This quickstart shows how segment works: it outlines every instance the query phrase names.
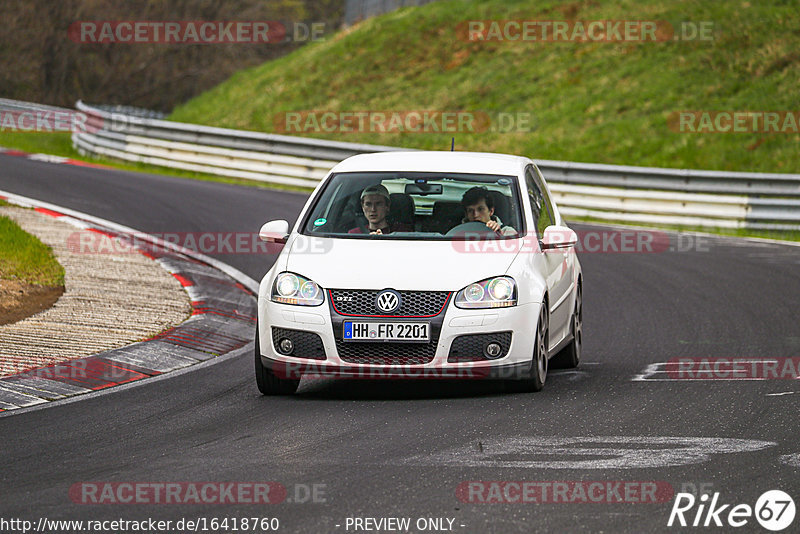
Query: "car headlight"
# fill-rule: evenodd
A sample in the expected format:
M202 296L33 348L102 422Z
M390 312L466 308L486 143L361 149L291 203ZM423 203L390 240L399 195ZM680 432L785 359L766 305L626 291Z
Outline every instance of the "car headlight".
M457 293L455 299L455 305L459 308L494 308L515 306L517 303L517 295L516 284L512 278L505 276L501 276L485 280L471 284Z
M271 296L272 301L286 304L308 306L317 306L323 303L324 299L322 289L314 282L301 276L288 272L283 272L277 276L273 285Z

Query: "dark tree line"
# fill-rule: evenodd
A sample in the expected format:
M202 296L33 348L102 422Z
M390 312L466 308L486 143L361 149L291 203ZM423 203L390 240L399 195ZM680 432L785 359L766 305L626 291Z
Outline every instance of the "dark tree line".
M133 44L127 43L84 44L71 40L68 35L69 26L76 21L174 21L178 20L323 22L327 33L335 31L341 23L344 9L342 0L16 0L0 0L0 97L12 98L70 107L80 98L88 102L131 105L166 111L223 81L236 71L283 55L305 43L293 42L262 44Z

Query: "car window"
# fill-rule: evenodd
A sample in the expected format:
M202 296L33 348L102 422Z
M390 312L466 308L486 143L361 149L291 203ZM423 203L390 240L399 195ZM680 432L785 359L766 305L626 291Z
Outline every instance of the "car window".
M376 225L381 227L383 236L407 239L453 239L461 227L468 222L465 208L462 201L470 190L480 189L492 220L499 221L503 230L493 237L509 237L519 233L522 228L519 188L515 176L458 173L386 172L335 173L329 178L303 221L302 232L307 235L356 238L370 237ZM480 229L473 221L466 231Z
M554 224L552 205L532 166L526 167L526 186L531 206L534 223L537 232L537 236L541 238L545 228Z
M552 199L548 190L545 186L545 182L544 178L539 170L534 168L535 174L535 180L540 186L540 190L542 191L548 211L550 215L550 225L554 225L557 224L556 219L556 213Z

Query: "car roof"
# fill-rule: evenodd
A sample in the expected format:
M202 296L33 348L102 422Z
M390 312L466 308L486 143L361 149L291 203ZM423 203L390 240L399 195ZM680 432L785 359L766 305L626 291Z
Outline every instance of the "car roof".
M517 176L531 160L524 157L503 154L472 152L428 151L392 151L357 155L348 158L338 164L331 171L335 173L350 172L381 172L386 171L470 173L475 174L493 174Z

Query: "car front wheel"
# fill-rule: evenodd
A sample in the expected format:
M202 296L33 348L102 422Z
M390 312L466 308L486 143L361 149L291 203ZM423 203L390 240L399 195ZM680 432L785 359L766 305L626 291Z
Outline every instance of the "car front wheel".
M548 369L548 351L547 344L549 324L547 310L547 305L545 301L541 308L536 330L534 348L529 376L523 379L513 380L507 384L512 392L537 392L543 389L545 383Z

